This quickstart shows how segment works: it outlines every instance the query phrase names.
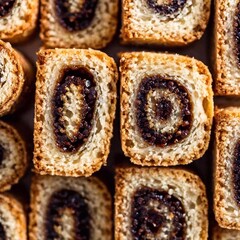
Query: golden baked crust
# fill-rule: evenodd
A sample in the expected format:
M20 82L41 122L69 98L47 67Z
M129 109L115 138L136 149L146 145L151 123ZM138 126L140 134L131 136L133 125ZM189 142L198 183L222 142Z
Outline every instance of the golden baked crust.
M234 32L235 20L236 22L237 6L238 2L236 1L215 0L215 5L214 28L214 39L212 59L213 70L215 83L214 86L214 91L216 95L225 95L240 96L240 74L236 51L237 51L236 41Z
M2 75L0 85L0 116L2 116L13 112L21 105L22 99L25 94L28 90L31 81L32 73L32 68L29 62L24 58L22 54L13 49L10 43L6 43L0 40L0 63L2 66L1 73ZM11 75L11 84L7 76L7 75ZM2 92L5 91L5 94Z
M49 200L53 193L63 189L73 191L79 193L85 200L88 205L89 212L91 220L91 225L92 229L90 231L91 236L90 239L101 239L112 240L112 202L110 193L106 187L98 178L94 177L70 178L72 177L44 176L34 175L32 179L31 190L31 197L30 210L29 239L32 240L43 240L47 238L45 237L46 231L46 210L49 205ZM65 222L65 226L68 225L69 231L73 230L73 233L68 232L62 233L67 235L68 237L62 239L73 239L75 237L69 238L69 236L75 236L74 231L75 232L74 226L71 226L71 221ZM58 221L63 220L65 219L63 218Z
M216 240L236 240L240 238L240 231L229 229L225 229L218 226L215 226L213 232L213 238L211 239Z
M0 21L1 30L0 33L0 39L11 42L12 43L18 43L27 40L34 31L36 27L37 23L38 12L39 6L39 0L16 0L16 1L13 7L14 12L14 14L12 10L7 16L1 18Z
M122 148L126 156L131 157L131 161L136 164L147 166L165 166L181 164L187 164L203 156L208 147L213 115L213 95L211 86L212 80L209 70L203 63L192 58L178 55L146 52L133 52L131 53L122 53L120 62L121 84L120 97L121 95L121 138ZM181 141L171 146L160 147L149 144L142 139L136 125L135 121L134 108L135 97L140 80L145 77L152 74L156 74L164 76L168 76L172 79L183 79L182 82L185 88L190 91L194 109L193 122L195 130L191 132L189 136ZM195 147L191 144L197 143ZM184 75L186 71L189 75ZM198 113L195 111L201 111ZM184 146L189 146L184 148Z
M232 169L234 158L234 149L236 145L236 141L239 141L238 135L240 132L240 108L232 107L222 109L215 109L215 120L216 124L215 131L215 152L214 156L215 158L214 165L215 163L214 170L214 210L216 219L219 225L224 228L236 229L240 230L240 224L238 215L239 209L235 199L233 190L232 173Z
M27 229L26 218L25 213L22 206L19 201L18 201L13 197L9 194L1 194L0 197L0 205L1 223L4 227L5 233L7 232L8 239L16 239L27 240Z
M7 154L1 162L0 167L1 171L0 176L1 176L0 185L0 192L2 192L10 189L12 185L18 183L19 179L23 176L27 168L28 164L26 145L24 141L15 128L8 124L0 120L0 145L6 150Z
M188 12L181 11L177 16L173 16L174 21L171 19L165 18L158 13L157 13L147 5L146 1L134 0L122 0L122 22L121 37L123 43L146 44L173 46L183 46L201 38L206 28L209 19L210 11L210 5L211 1L207 0L199 1L189 5L186 2L186 6L182 9L188 8Z
M166 191L178 198L182 203L186 213L188 216L188 209L190 212L194 210L196 211L194 215L189 214L188 219L193 225L186 232L187 236L194 237L195 240L203 240L208 238L208 219L207 215L208 211L208 205L205 187L200 178L196 175L184 170L171 168L138 168L131 167L129 168L116 168L115 185L115 239L117 240L130 239L131 233L129 216L131 213L130 204L133 193L139 188L144 187L148 187L162 191ZM195 197L198 199L199 203L194 202ZM188 199L191 203L188 207ZM187 191L194 191L190 193ZM199 230L195 229L199 227Z
M106 46L112 39L116 31L117 25L118 4L118 0L98 0L97 6L94 17L90 25L86 28L80 31L76 31L72 32L69 31L59 24L58 17L56 16L54 8L55 4L53 0L41 0L41 29L40 36L45 46L52 48L58 47L61 48L89 48L100 49Z
M43 50L38 53L38 60L37 64L38 70L37 74L35 112L34 129L34 163L35 171L41 174L73 176L89 176L94 172L100 169L103 164L105 164L110 150L110 140L112 136L113 126L113 121L115 116L116 102L116 84L118 77L117 69L114 60L102 52L94 50L59 49L53 50ZM71 154L62 152L57 148L53 134L51 111L51 100L55 83L58 79L61 68L72 66L85 66L93 75L96 82L99 94L96 101L95 113L96 119L94 120L95 124L92 129L87 141L75 153Z

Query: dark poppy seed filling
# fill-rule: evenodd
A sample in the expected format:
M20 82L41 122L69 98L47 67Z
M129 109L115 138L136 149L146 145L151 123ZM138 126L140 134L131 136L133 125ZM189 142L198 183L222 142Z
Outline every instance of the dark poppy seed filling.
M180 200L164 191L160 191L146 187L144 187L139 189L134 193L133 197L131 218L132 224L131 229L132 235L134 240L157 239L181 240L185 239L186 226L186 222L184 209L182 204Z
M0 222L0 240L6 240L6 234L3 226Z
M9 14L13 7L16 1L17 0L1 0L0 3L0 17L4 17Z
M4 151L5 151L1 144L0 145L0 164L1 166L4 156Z
M143 139L150 144L159 145L157 146L163 147L167 145L171 145L180 141L188 136L190 132L192 124L192 106L187 89L174 80L164 78L158 75L155 75L144 78L141 82L138 89L135 105L136 109L136 120L139 132L140 132ZM149 113L150 109L155 115ZM158 93L159 97L155 97Z
M66 152L72 152L77 151L80 146L86 141L91 131L94 112L97 95L96 88L96 84L94 80L94 77L90 71L83 67L72 67L72 68L63 69L63 73L57 86L56 87L53 99L54 133L55 133L57 146L62 150ZM79 102L77 107L80 109L79 115L77 115L77 120L80 119L80 121L75 128L74 132L70 137L67 130L66 120L63 115L74 109L66 109L65 103L70 101L74 97L79 97L81 101ZM73 111L73 115L79 114ZM71 90L71 89L75 87L75 89ZM68 96L71 93L71 97ZM71 116L68 117L71 119ZM70 92L76 91L72 93Z
M233 170L233 181L234 191L235 199L238 205L240 206L240 140L239 140L236 145L235 148L234 153Z
M75 1L65 0L55 0L55 7L56 13L59 19L59 21L63 27L70 31L78 31L83 30L88 27L91 23L94 17L96 8L98 1L99 0L82 0L82 4Z
M162 15L171 15L178 12L183 9L183 8L185 5L187 0L170 0L170 3L168 4L162 3L164 4L160 4L159 5L158 0L146 0L149 7L150 7L156 11L154 12L156 12ZM164 3L164 0L163 1Z
M234 35L236 47L235 53L236 52L238 64L240 65L240 1L237 5L234 21Z
M45 226L46 232L46 240L62 239L56 231L56 227L61 225L60 220L63 214L63 210L69 209L72 210L72 216L74 219L74 228L75 234L74 239L85 240L90 240L90 217L89 213L88 206L83 196L82 197L79 193L72 190L63 189L57 192L52 195L48 204L46 216ZM68 224L70 223L65 223Z

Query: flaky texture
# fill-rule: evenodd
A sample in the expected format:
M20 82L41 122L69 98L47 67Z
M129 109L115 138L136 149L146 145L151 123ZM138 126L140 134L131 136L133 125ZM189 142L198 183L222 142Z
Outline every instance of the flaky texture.
M184 170L157 168L120 168L116 170L115 216L115 240L128 240L133 239L131 232L131 213L132 209L131 205L132 201L132 197L135 191L140 188L147 187L161 191L165 191L179 199L184 207L186 223L187 225L184 239L189 240L203 240L208 238L208 225L207 210L208 206L205 187L199 177L189 172ZM163 234L161 239L167 239L169 238Z
M42 240L46 239L45 237L47 220L46 211L49 206L49 201L52 194L62 189L75 191L81 195L85 200L88 206L90 217L90 239L97 240L105 239L107 240L111 240L112 234L112 226L111 222L112 214L111 197L105 185L98 179L94 177L84 178L71 178L47 176L38 176L34 176L31 188L31 205L29 234L30 240ZM63 232L63 239L74 239L75 234L74 226L71 226L71 222L72 218L68 219L67 215L63 215L61 219L67 221L63 224L68 231Z
M215 86L215 93L218 95L240 95L240 73L239 64L237 56L238 47L236 37L234 33L234 29L236 26L237 13L238 15L237 9L238 1L222 0L215 0L214 39L213 65L214 72Z
M35 30L37 23L38 12L39 4L39 0L16 0L13 7L9 13L5 16L0 18L0 39L11 42L12 43L17 43L27 39L33 32Z
M0 116L2 116L11 113L16 110L16 109L21 103L23 96L27 92L29 87L32 74L32 69L30 64L20 53L13 49L11 45L0 40L0 70L1 74L0 83Z
M217 226L217 227L214 228L213 235L213 240L236 240L240 239L240 231L227 229L221 228Z
M231 108L221 109L216 109L215 116L216 123L215 136L215 166L214 179L215 183L214 192L214 206L215 216L218 223L223 228L240 229L240 210L235 197L233 179L233 166L235 158L235 150L237 142L239 142L240 130L240 108L232 107Z
M26 219L24 211L22 205L13 197L9 195L5 194L1 194L0 197L0 223L3 227L5 234L7 240L17 240L15 239L27 240L27 233Z
M60 24L58 17L55 12L56 3L54 3L54 0L42 0L41 9L41 31L40 36L43 42L47 47L76 48L89 48L100 49L106 46L112 39L117 27L118 0L98 0L98 1L94 17L92 21L88 27L82 30L70 32ZM77 4L83 4L86 0L84 0ZM70 4L75 4L76 1L74 1Z
M17 183L24 174L27 168L28 163L27 160L27 155L26 146L24 141L15 128L8 124L0 120L0 146L4 149L3 154L3 159L1 159L0 170L0 192L6 191L6 190L10 189L12 185Z
M170 17L160 14L150 7L148 5L146 0L122 0L122 24L121 35L123 43L146 44L157 44L171 46L182 46L201 38L208 23L210 12L210 5L211 1L207 0L202 0L193 2L187 0L185 6L176 14L171 14ZM164 1L155 1L163 4L164 4ZM170 4L174 1L170 1L165 3Z
M208 147L213 114L213 95L211 87L212 79L209 70L203 63L192 58L178 55L157 53L139 52L134 52L130 53L125 53L121 54L120 66L121 78L121 136L122 148L126 156L131 157L131 161L137 164L151 166L165 166L181 164L187 164L200 157L204 154ZM160 147L159 145L150 144L143 139L137 126L136 112L136 96L140 82L144 78L153 75L158 75L175 80L186 88L189 94L192 104L192 125L188 136L175 144ZM175 123L179 116L173 112L167 120ZM172 99L171 102L173 105L177 103L177 100ZM158 120L154 120L156 125Z
M110 140L112 136L113 124L113 120L115 116L116 100L116 83L118 76L116 65L113 59L109 57L105 54L99 51L91 50L59 49L53 50L44 50L39 52L37 65L38 69L37 75L36 90L35 115L34 126L34 161L35 171L41 174L76 176L88 176L100 169L101 166L106 163L110 148ZM96 84L97 96L92 124L92 128L87 140L76 152L72 153L60 151L56 143L55 136L53 129L52 102L53 96L61 69L70 66L83 66L91 72L94 77ZM73 111L70 119L74 120L76 112L70 108L68 109Z

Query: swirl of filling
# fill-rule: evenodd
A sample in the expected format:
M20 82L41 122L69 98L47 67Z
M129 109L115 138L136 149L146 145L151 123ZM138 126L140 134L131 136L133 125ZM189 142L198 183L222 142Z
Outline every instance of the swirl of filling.
M1 0L0 3L0 17L4 17L8 14L9 14L13 7L16 1L17 0Z
M238 205L240 205L240 139L236 144L234 152L233 171L233 181L234 191L235 199Z
M132 220L132 224L131 229L132 235L135 240L154 239L167 239L172 240L176 239L181 240L185 239L186 223L185 214L183 206L180 200L164 191L160 191L146 187L139 189L135 192L133 197L132 214L131 213Z
M97 97L96 84L94 80L94 76L87 69L83 67L73 67L71 68L64 69L62 76L55 90L55 92L52 103L53 101L54 134L55 132L57 146L62 150L66 152L72 152L77 151L80 146L86 141L89 135L92 128L92 124L95 107L96 99Z
M63 27L70 31L78 31L83 30L88 27L91 23L94 17L96 8L98 1L99 0L72 0L74 1L66 0L55 0L55 10L56 14L58 17L60 22Z
M235 52L236 52L238 64L240 65L240 1L237 5L234 21L234 33L236 48Z
M156 12L162 15L171 15L180 11L181 10L182 10L186 3L186 0L172 0L168 1L164 0L146 0L149 7L155 10L155 12Z
M90 217L89 213L88 206L84 198L77 192L72 190L62 189L57 192L53 193L48 204L46 215L45 225L46 233L46 239L49 240L60 239L64 239L64 236L70 236L74 239L89 240L90 238Z
M186 88L181 85L176 80L167 79L157 75L154 75L144 78L141 82L138 89L135 103L136 115L136 120L139 132L140 132L143 139L150 144L162 147L176 143L182 140L188 136L190 132L192 124L192 106L189 94Z
M6 234L3 226L0 222L0 239L2 240L6 240Z

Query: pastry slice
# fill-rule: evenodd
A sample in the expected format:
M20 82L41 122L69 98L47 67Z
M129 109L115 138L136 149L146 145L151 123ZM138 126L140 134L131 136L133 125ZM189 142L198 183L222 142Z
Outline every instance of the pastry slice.
M14 43L17 43L23 41L31 35L35 29L37 24L38 11L39 5L39 0L1 0L0 3L0 39Z
M116 174L115 214L115 240L126 240L165 239L184 239L207 240L208 234L208 221L207 210L208 206L205 187L199 177L187 171L167 168L118 168Z
M30 64L20 53L13 49L11 45L0 40L0 117L7 114L11 113L17 109L21 105L23 98L24 94L26 93L29 87L32 73L32 68Z
M27 240L27 233L26 218L25 213L22 206L19 201L18 201L13 197L9 195L6 195L0 194L0 239L3 240Z
M12 185L17 183L24 174L27 168L28 163L27 158L27 154L26 145L24 141L16 129L12 126L0 120L0 192L6 191L6 190L10 189Z
M224 228L228 228L240 230L240 171L239 173L240 165L240 108L234 107L230 107L223 109L216 109L215 116L216 123L215 136L215 166L214 179L215 183L214 192L214 206L215 216L217 221L220 226Z
M29 240L51 240L60 239L71 240L75 239L110 240L112 239L112 224L111 197L105 185L101 181L94 177L84 178L71 178L51 176L35 176L32 183L31 190L31 198L30 229Z
M215 93L218 95L225 95L240 96L240 40L239 36L240 30L240 2L236 1L224 0L215 0L215 8L214 31L214 37L213 54L212 56L213 60L213 64L215 83Z
M100 169L102 165L106 163L109 152L116 106L116 83L118 75L116 65L113 59L100 51L92 50L62 49L57 49L53 50L43 50L38 53L36 92L34 134L34 161L35 171L41 174L72 176L88 176Z
M210 133L212 124L213 110L213 95L211 86L212 80L209 70L203 63L192 58L178 55L158 53L143 52L121 53L120 65L121 79L121 135L122 147L125 155L131 157L131 161L136 164L151 166L165 166L183 164L187 164L203 156L209 145Z
M75 1L67 0L41 0L41 31L40 36L44 44L48 47L79 48L90 48L99 49L104 47L111 41L116 30L117 24L118 0L73 0Z
M123 43L142 44L148 44L172 46L183 46L201 38L206 28L209 19L210 11L210 0L197 0L199 1L181 0L160 1L156 0L122 0L122 22L121 35Z

